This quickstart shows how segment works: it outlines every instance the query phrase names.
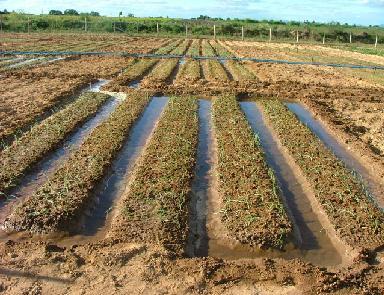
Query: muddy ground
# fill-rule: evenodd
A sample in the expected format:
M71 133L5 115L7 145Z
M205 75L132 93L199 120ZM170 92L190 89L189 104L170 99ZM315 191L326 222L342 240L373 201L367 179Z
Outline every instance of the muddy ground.
M153 244L133 244L122 235L77 245L73 242L62 244L56 240L24 239L0 242L0 293L9 294L99 294L104 291L108 294L334 294L384 294L384 258L383 249L379 249L377 256L363 248L353 262L334 268L321 268L298 260L264 259L227 261L211 258L192 258L182 257ZM204 76L196 82L178 80L177 84L161 86L155 91L175 93L213 94L233 92L243 93L247 97L276 97L302 101L326 127L375 174L379 182L384 183L384 75L378 72L335 69L309 66L246 64L258 78L254 81L243 84L234 81L208 82ZM2 90L0 94L1 110L5 115L1 121L6 128L14 129L32 120L43 111L46 105L54 105L62 96L52 95L60 89L69 91L98 77L114 77L128 61L123 58L80 58L30 70L4 74L1 81ZM236 53L250 52L260 57L296 60L308 60L314 56L320 61L336 61L384 64L382 58L347 52L319 46L303 46L298 50L292 45L254 46L253 51L248 50L253 43L225 42ZM56 45L58 39L43 36L32 41L6 43L7 48L28 48L34 42L45 42L44 46ZM132 50L127 40L116 39L101 50ZM135 46L136 51L147 52L161 44L162 40L153 38ZM101 37L87 40L92 44L82 44L83 48L99 48L106 40ZM68 37L63 48L76 44L75 37ZM317 56L330 58L320 60ZM65 80L58 78L59 72ZM9 133L2 128L0 132ZM92 45L93 41L101 44Z
M42 242L25 242L15 243L10 241L1 244L0 290L6 294L99 294L103 291L116 294L126 294L132 292L136 294L329 294L381 294L384 289L384 262L379 263L367 253L361 253L360 258L347 267L334 271L316 267L298 260L264 259L228 261L210 258L189 258L175 257L164 249L152 245L134 244L120 240L106 240L85 245L62 247Z

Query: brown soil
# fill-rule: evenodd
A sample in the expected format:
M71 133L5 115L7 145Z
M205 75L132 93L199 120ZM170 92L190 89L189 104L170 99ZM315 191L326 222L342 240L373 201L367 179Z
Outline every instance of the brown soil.
M384 264L372 265L366 262L369 253L362 253L360 259L349 266L339 270L331 271L323 269L295 260L287 261L280 259L267 259L228 261L210 258L188 258L177 257L163 249L146 244L135 244L124 242L118 239L107 239L102 241L80 246L62 247L42 242L23 242L17 243L9 241L0 245L0 254L2 265L0 269L0 290L7 294L99 294L103 292L118 294L126 294L132 292L143 294L323 294L327 293L344 294L381 294L384 290Z
M185 258L158 246L151 242L135 244L124 235L114 234L98 241L64 247L55 246L55 241L49 242L32 240L0 242L0 293L11 294L97 294L103 292L121 294L137 293L144 294L345 294L384 294L384 253L379 249L378 255L362 249L356 260L338 268L332 269L320 268L298 260L262 259L228 261L211 258ZM214 94L236 92L265 97L276 97L303 101L339 140L343 142L383 181L384 177L383 135L384 89L371 80L361 78L354 71L306 66L255 64L248 63L248 67L257 75L257 81L242 86L231 81L209 81L201 79L192 83L188 81L170 85L166 83L152 90L173 93ZM129 60L124 58L86 57L37 67L27 72L23 69L2 74L0 99L2 106L0 116L0 132L10 134L14 129L25 125L81 86L96 78L107 78L116 75ZM101 42L91 46L105 50L131 50L137 52L147 52L167 41L154 38L125 38L100 36L85 37L84 49L88 42ZM38 43L48 47L57 45L70 46L77 43L78 36L68 35L65 42L49 35L33 35L13 34L4 37L25 39L21 42L10 42L0 44L10 50L31 47ZM303 55L294 53L296 48L289 45L289 50L271 44L269 49L259 48L256 52L261 57L297 60ZM322 52L337 58L345 54L365 62L383 63L381 58L330 49L321 48ZM122 233L119 224L112 223L108 233ZM243 53L253 44L244 43L242 47ZM104 42L110 42L107 47L102 47ZM227 42L230 47L238 44ZM314 47L310 50L320 50Z

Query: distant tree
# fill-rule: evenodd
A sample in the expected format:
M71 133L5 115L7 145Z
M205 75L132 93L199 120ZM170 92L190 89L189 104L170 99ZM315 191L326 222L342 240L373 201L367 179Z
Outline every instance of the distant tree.
M91 11L90 14L90 16L96 16L96 17L100 16L100 13L98 12Z
M127 16L129 17L133 17L131 18L135 17L133 13L128 13ZM168 17L167 16L167 18L168 18Z
M65 15L79 15L79 13L74 9L66 9L64 12Z
M208 20L212 18L210 17L205 15L201 15L196 19L203 20Z
M49 13L49 15L62 15L63 14L62 11L58 10L50 10Z

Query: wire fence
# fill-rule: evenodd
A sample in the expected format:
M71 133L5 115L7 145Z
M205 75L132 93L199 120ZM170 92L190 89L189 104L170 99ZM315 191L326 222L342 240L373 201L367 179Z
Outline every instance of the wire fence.
M316 42L325 44L344 43L359 43L370 44L377 48L379 45L384 44L384 29L382 34L364 32L354 33L338 29L330 30L326 30L303 28L294 28L274 26L267 26L264 24L257 25L231 24L193 21L183 22L128 21L117 21L107 18L103 18L98 21L93 18L91 20L86 17L82 19L66 19L60 20L53 18L44 18L20 20L17 21L0 18L0 32L17 32L21 33L44 32L64 32L117 33L130 35L173 36L200 37L224 38L244 40L248 39L279 42L279 41L299 43Z

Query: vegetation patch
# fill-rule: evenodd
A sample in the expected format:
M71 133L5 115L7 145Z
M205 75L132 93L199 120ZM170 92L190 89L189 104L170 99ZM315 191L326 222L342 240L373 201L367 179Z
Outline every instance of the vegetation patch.
M79 217L91 196L92 189L102 177L106 169L111 163L115 156L122 147L130 129L149 101L149 94L137 92L129 95L127 99L120 104L107 120L94 129L84 142L53 175L48 181L26 200L15 208L14 212L8 217L5 223L6 228L18 230L26 230L36 232L47 232L60 230L69 231L74 228Z
M242 82L247 82L256 80L256 76L241 63L237 61L232 60L228 60L227 62L226 60L226 65L229 71L232 75L235 81Z
M171 76L178 63L178 59L164 59L163 61L162 59L142 82L141 87L146 88L152 88L161 87Z
M32 128L9 146L0 152L0 193L4 194L17 184L17 180L22 176L25 171L51 151L59 144L78 126L91 116L96 113L99 108L110 96L98 93L86 93L74 102L62 110L54 114Z
M220 212L221 218L231 235L240 242L263 248L282 248L292 230L292 227L279 196L279 190L274 173L266 164L264 154L260 145L258 137L254 134L240 109L235 97L231 96L218 97L213 102L213 119L218 151L218 167L219 191L223 200L222 208Z
M128 237L133 240L138 241L157 242L176 251L181 251L186 242L188 218L188 211L187 204L190 193L191 182L193 178L198 135L197 101L193 98L187 97L172 97L157 127L142 160L137 169L135 177L124 198L123 207L121 214L122 218L118 234Z
M179 81L192 82L196 82L201 79L200 66L200 62L197 60L192 59L188 59L181 67L177 75L176 79L179 83Z
M200 40L198 39L194 39L191 44L186 53L186 55L190 57L199 56L200 54Z
M329 150L322 143L310 130L310 129L299 121L296 116L285 107L283 103L277 100L265 100L261 102L267 117L283 144L294 158L311 184L316 196L341 238L353 247L375 248L384 245L384 213L372 202L372 197L364 186L358 175L346 168L344 164Z
M203 67L204 76L206 80L216 82L229 82L229 79L227 74L222 65L219 61L215 60L204 60L206 61L202 61Z

